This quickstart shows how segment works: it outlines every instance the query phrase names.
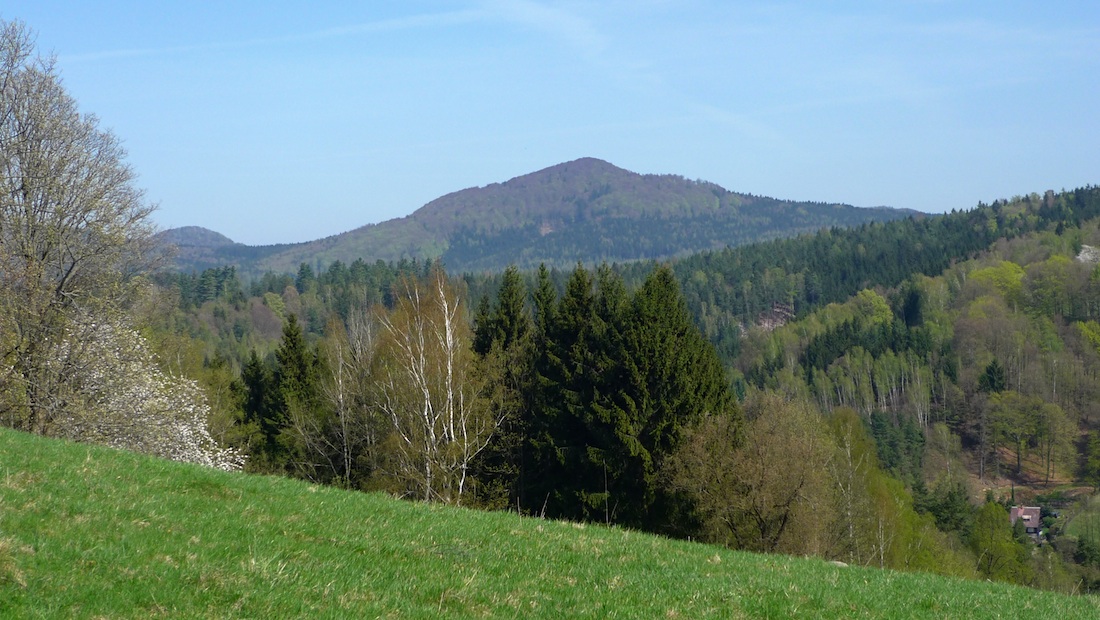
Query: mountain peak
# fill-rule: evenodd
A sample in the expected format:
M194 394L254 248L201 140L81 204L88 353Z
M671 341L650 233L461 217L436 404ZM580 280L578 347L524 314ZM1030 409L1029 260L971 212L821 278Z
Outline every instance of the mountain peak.
M558 171L574 173L584 173L599 172L606 173L611 172L615 173L636 174L600 159L591 157L583 157L571 161L565 162L543 169L543 172L548 171ZM540 172L536 172L532 174L537 174Z
M846 205L795 202L733 193L711 183L691 180L679 175L638 174L594 157L583 157L482 187L467 188L434 199L409 216L367 226L321 240L293 246L265 248L261 253L241 245L219 251L215 245L233 242L210 231L194 230L177 244L207 244L199 253L204 260L233 260L250 272L294 272L302 262L323 267L337 260L347 263L359 260L441 259L452 270L496 270L512 264L525 268L543 264L561 266L604 261L615 262L648 259L662 260L696 252L814 231L824 227L853 225L908 216L909 212L857 208Z
M197 226L185 226L162 231L156 236L163 242L178 246L212 248L218 248L237 245L233 240L212 230Z
M618 167L601 159L589 157L585 157L553 165L509 180L504 184L521 183L528 181L537 181L550 177L556 177L567 178L573 181L606 177L641 177L638 174Z

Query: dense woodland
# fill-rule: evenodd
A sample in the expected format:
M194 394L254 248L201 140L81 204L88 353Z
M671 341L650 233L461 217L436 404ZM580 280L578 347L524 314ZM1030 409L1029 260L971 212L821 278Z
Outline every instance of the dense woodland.
M1098 394L1100 276L1091 246L1100 246L1100 189L1086 188L981 205L970 211L841 229L688 257L667 265L640 264L448 277L439 263L334 263L318 274L304 264L294 276L270 274L243 285L232 268L156 276L162 310L149 319L149 336L181 373L199 378L218 404L212 430L218 439L250 455L247 468L416 498L558 518L600 521L754 550L817 555L855 563L985 577L1071 591L1092 590L1100 577L1100 519L1083 499L1100 481ZM1008 525L1007 506L1024 502L1044 505L1045 543L1039 547ZM461 424L433 426L449 416Z
M48 60L33 55L32 35L19 23L0 23L0 153L9 171L0 186L0 422L11 428L228 469L280 475L416 500L620 526L763 552L816 555L842 562L999 580L1070 592L1096 592L1100 581L1100 463L1100 187L1021 197L961 212L841 228L682 258L673 262L506 270L460 276L434 261L302 263L294 274L270 273L245 279L230 265L185 273L165 270L144 202L116 138L77 111ZM1031 538L1020 520L1011 527L1007 507L1020 503L1041 505L1043 533Z

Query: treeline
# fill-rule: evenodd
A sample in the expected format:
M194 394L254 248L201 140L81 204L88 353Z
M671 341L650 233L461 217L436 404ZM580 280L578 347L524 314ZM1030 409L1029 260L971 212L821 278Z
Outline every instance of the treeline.
M471 329L461 295L438 266L423 275L403 274L394 286L394 304L354 308L345 318L333 315L316 345L309 344L295 314L288 315L275 353L265 359L253 350L233 388L239 408L237 421L225 436L249 454L249 469L366 489L381 489L412 498L510 509L549 517L604 521L655 531L691 535L691 506L669 486L666 465L689 429L709 417L737 426L740 414L715 352L693 325L670 269L657 269L636 292L629 292L612 270L575 268L560 296L544 268L531 295L516 270L507 270L496 302L482 302Z
M311 339L294 313L287 315L278 345L270 355L251 352L238 379L230 381L232 420L220 437L249 455L247 468L354 488L383 490L399 496L582 521L604 522L759 551L818 555L853 563L976 576L975 563L965 544L938 529L917 506L956 508L938 486L918 497L886 471L898 461L881 457L875 439L892 437L892 424L869 425L853 408L838 409L823 416L810 400L752 391L740 405L716 352L694 325L670 267L657 268L632 290L609 266L590 271L578 265L559 289L544 267L529 287L517 269L507 269L497 291L482 298L470 319L464 312L462 291L436 265L426 273L404 274L393 285L393 303L354 308L345 318L332 313L322 335ZM897 450L912 458L901 432Z
M589 264L651 260L755 243L762 240L814 232L823 229L859 224L867 219L867 210L836 206L815 205L809 210L804 205L768 200L750 202L741 208L725 203L724 210L711 213L694 213L689 217L655 216L639 217L603 216L590 221L585 218L585 209L578 204L575 221L549 232L537 224L496 231L470 228L458 230L450 237L448 247L440 258L446 265L458 265L466 272L501 271L501 265L510 263L524 269L534 270L540 264L567 268L578 262ZM884 220L901 218L903 213L884 210L876 214Z
M190 310L212 301L223 301L236 306L246 301L246 297L262 297L268 294L281 295L293 287L299 295L314 293L323 307L345 316L353 304L392 303L392 286L402 274L427 274L434 262L404 260L394 263L379 261L373 263L357 260L349 265L336 261L317 274L310 265L302 263L296 275L268 272L252 280L248 287L243 287L235 266L223 266L206 269L200 272L160 272L153 275L153 281L161 287L174 289L178 295L178 304L181 309ZM314 329L318 332L323 325L314 325Z
M1100 188L1086 187L1070 191L1031 195L979 205L971 210L863 224L848 228L832 227L798 236L743 245L730 241L728 249L696 253L670 262L695 321L727 362L737 356L743 335L754 326L786 321L787 315L802 316L829 303L841 302L866 288L899 286L913 274L935 276L955 263L971 259L997 242L1040 231L1076 230L1081 222L1100 216ZM500 273L467 273L464 278L474 301L499 287ZM637 286L656 263L642 260L611 265L629 286ZM508 233L517 236L499 239L505 244L559 243L549 236L532 239L521 233ZM652 237L630 229L624 236L632 243L652 243ZM493 248L497 240L490 242L468 231L468 244ZM552 277L560 287L569 273L551 267ZM661 221L660 226L670 228L670 238L675 238L676 223ZM589 264L600 259L589 256L577 258ZM729 231L729 240L739 239L737 231ZM466 242L460 240L454 249L459 252ZM526 272L525 280L533 282L533 272ZM596 234L592 230L573 234Z
M898 286L913 274L936 276L953 264L973 257L999 239L1009 239L1037 231L1076 228L1079 223L1100 216L1100 188L1088 187L1067 192L1038 194L977 207L973 210L880 223L865 224L849 229L835 228L796 238L778 240L694 255L673 264L688 304L699 325L727 360L736 356L743 331L767 318L779 303L790 308L799 316L827 304L843 301L863 289ZM646 269L639 265L624 270Z
M693 319L727 363L737 356L744 335L752 326L785 321L788 315L801 316L828 303L841 302L866 288L899 286L914 273L931 276L990 247L993 242L1041 230L1077 229L1077 223L1100 216L1100 188L1087 187L1068 192L1034 195L979 206L970 211L862 225L851 229L834 228L796 238L777 240L693 255L671 263ZM295 309L301 303L307 316L302 317L306 332L320 335L330 311L344 316L355 303L393 302L386 298L400 273L427 272L433 261L367 262L358 260L349 265L337 261L323 269L303 263L296 275L268 273L251 281L247 295L279 305L275 297L293 297L292 288L299 298L282 300ZM160 276L162 284L170 285L175 277L184 307L199 306L232 278L226 278L229 266L197 273ZM475 303L499 288L501 275L489 273L467 273L463 278L467 292ZM638 286L655 266L651 261L611 265L628 287ZM550 266L550 279L562 290L570 272ZM535 272L523 272L524 283L534 287ZM238 325L237 331L249 331L248 325ZM484 240L470 240L484 246Z

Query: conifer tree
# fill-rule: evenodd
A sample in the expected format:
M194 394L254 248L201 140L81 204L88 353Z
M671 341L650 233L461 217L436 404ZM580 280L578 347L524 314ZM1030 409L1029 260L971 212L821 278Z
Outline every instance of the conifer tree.
M639 528L673 532L674 516L684 507L666 488L660 476L664 461L680 443L685 429L708 415L739 415L716 353L693 324L671 269L660 267L633 296L628 294L620 277L605 265L593 275L579 265L570 276L562 301L554 307L555 313L539 324L536 334L545 329L546 337L535 363L539 400L533 412L544 433L532 439L537 459L533 486L551 516L588 520L612 521Z
M475 312L473 328L474 328L474 333L472 346L475 352L479 355L483 356L488 354L492 347L495 334L491 303L489 296L485 294L479 301Z
M1006 372L1004 368L997 359L993 359L979 378L979 391L993 394L1001 392L1005 390L1007 386Z
M244 427L253 427L258 429L258 436L251 438L248 444L249 459L247 465L250 470L269 471L274 469L272 462L274 455L278 452L276 439L281 429L281 422L276 418L278 409L275 401L274 379L270 368L260 358L254 349L242 369L238 390L242 405Z
M531 373L524 400L526 415L516 502L520 509L544 515L553 489L553 476L557 470L558 460L551 431L555 410L558 381L555 370L559 362L554 345L559 303L556 289L546 266L541 264L537 273L536 289L533 294L534 317L531 350Z
M497 338L505 349L522 342L529 337L532 329L532 320L526 304L527 290L519 271L515 266L510 266L504 271L495 315L497 331Z
M578 432L573 442L579 447L570 480L576 485L574 502L581 511L579 518L630 523L636 525L634 515L636 503L645 493L645 482L644 451L636 444L640 421L628 387L629 352L626 347L625 333L629 316L630 298L620 277L604 264L595 273L595 294L588 328L584 336L584 347L587 357L574 378L574 383L585 397L569 414L575 419Z
M523 398L531 382L533 323L526 303L527 291L517 268L510 267L504 272L495 307L490 304L487 296L483 297L475 318L474 350L479 354L482 372L490 387L488 397L500 425L483 451L479 453L472 465L478 484L478 499L487 506L501 508L519 503L519 487L525 440L530 421Z
M659 475L666 459L678 448L687 429L697 424L707 415L731 416L735 437L741 424L740 414L716 351L694 325L674 274L668 266L659 266L633 296L626 336L626 349L622 358L628 369L629 384L626 402L634 408L635 432L631 449L639 451L636 456L644 486L634 517L637 526L658 529L669 523L677 510L676 501L659 485Z
M586 516L579 486L589 482L578 479L584 474L584 454L588 447L583 423L584 409L592 400L594 386L586 379L593 364L590 340L595 300L591 274L579 264L571 274L564 293L545 329L545 348L537 362L539 401L534 412L541 433L536 439L537 461L533 487L549 514L556 517L582 519Z
M280 472L293 465L292 461L296 454L302 452L291 431L295 415L320 415L320 397L319 366L317 355L308 347L296 316L291 314L284 324L281 342L276 350L274 367L264 362L253 349L243 367L237 390L240 395L244 429L253 428L258 430L258 436L249 440L250 468L259 471Z
M318 378L316 370L316 356L307 344L296 315L290 314L284 324L281 343L275 352L276 365L274 377L276 389L279 401L278 406L284 413L297 406L311 407L316 405L318 394Z
M307 344L296 315L290 314L284 324L281 343L275 352L276 364L273 377L275 391L276 419L280 430L276 438L278 445L275 451L278 461L285 462L291 474L301 474L312 469L305 461L307 452L299 433L292 429L310 425L302 424L304 418L320 416L320 386L317 355Z

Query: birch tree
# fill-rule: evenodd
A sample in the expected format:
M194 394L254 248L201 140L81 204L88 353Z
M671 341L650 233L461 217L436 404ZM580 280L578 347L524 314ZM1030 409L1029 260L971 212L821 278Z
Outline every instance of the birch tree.
M877 524L874 520L874 510L867 492L868 483L877 467L877 459L874 446L866 434L858 414L849 407L835 410L829 422L836 446L834 457L829 462L829 474L836 491L838 527L836 531L835 554L851 563L868 563L874 555L874 536Z
M380 328L376 311L357 309L352 311L346 323L334 317L326 328L326 338L320 349L322 373L320 384L320 407L314 412L292 412L291 427L304 451L319 464L311 479L334 482L347 488L353 488L365 483L370 473L370 453L378 442L381 425L371 400L374 362L377 353Z
M385 448L384 474L393 480L396 492L425 500L460 504L468 487L471 463L489 441L500 422L485 404L471 343L471 333L458 293L449 283L442 269L436 266L423 281L405 277L398 285L395 310L383 318L384 342L377 379L379 392L377 405L392 425L392 434Z

